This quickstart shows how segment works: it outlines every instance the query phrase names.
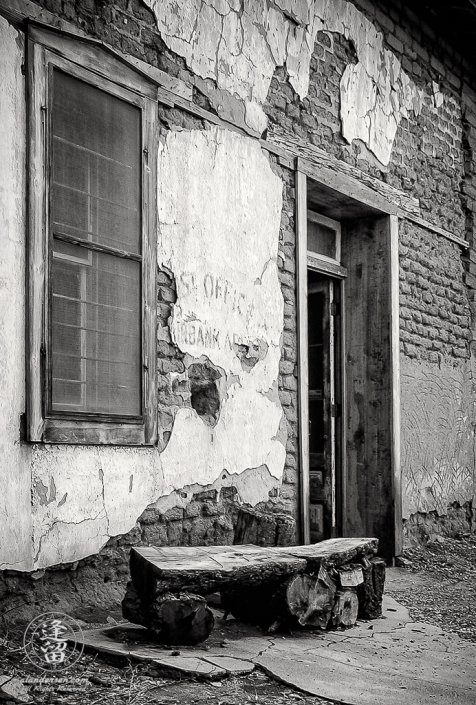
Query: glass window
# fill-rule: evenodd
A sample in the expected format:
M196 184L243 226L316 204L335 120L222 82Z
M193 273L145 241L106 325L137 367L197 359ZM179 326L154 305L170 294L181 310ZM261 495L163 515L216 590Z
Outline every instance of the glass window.
M35 26L29 27L29 129L30 135L29 188L30 235L29 239L28 380L28 439L37 442L88 444L151 445L157 438L156 331L156 265L157 87L125 63L93 44Z

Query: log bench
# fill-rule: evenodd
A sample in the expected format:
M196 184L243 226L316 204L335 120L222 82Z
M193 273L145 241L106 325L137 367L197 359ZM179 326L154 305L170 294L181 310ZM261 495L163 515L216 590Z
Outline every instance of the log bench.
M380 616L385 574L385 563L377 557L378 539L346 539L329 539L313 545L284 547L265 547L249 545L193 547L132 547L130 558L131 581L122 604L124 617L130 621L148 627L162 644L195 644L208 638L214 623L213 614L207 605L205 595L219 591L224 609L238 620L258 625L272 632L281 627L291 628L298 626L320 628L353 626L357 618L372 619Z

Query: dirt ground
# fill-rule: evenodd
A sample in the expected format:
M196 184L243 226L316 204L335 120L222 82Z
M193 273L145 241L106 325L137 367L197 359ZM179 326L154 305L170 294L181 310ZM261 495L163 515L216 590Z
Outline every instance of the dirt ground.
M282 705L295 702L305 705L330 705L330 701L302 693L272 679L257 669L247 676L233 677L213 682L201 682L189 679L173 680L149 666L132 662L114 662L92 654L84 654L78 664L68 671L65 684L45 680L30 686L30 702L48 705L189 705L204 703L211 705L243 705L260 703L268 705ZM476 535L457 539L447 539L430 544L426 547L409 549L405 554L406 565L403 569L390 571L386 592L409 608L411 616L417 621L425 621L476 642ZM21 631L4 633L0 639L0 674L16 675L20 680L39 678L39 672L28 661L23 652Z
M410 549L403 555L409 565L387 581L386 592L407 607L413 619L436 625L463 638L476 642L476 534L458 539L442 538L425 546Z

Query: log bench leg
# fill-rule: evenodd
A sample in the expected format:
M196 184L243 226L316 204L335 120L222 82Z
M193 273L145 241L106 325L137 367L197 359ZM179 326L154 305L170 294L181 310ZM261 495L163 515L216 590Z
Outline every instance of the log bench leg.
M301 573L279 583L266 584L246 589L235 588L221 591L222 605L226 612L230 613L239 621L254 624L274 632L280 626L291 628L297 625L325 629L331 617L336 589L335 583L323 568L317 577Z
M357 589L357 593L359 605L358 614L358 619L375 619L382 616L382 602L384 589L386 565L383 559L376 557L371 559L363 559L362 566L364 581Z
M166 645L194 645L206 640L212 631L214 624L214 617L206 602L205 598L201 596L183 592L177 593L166 593L159 595L146 606L141 602L132 582L128 582L126 594L122 602L122 614L129 621L146 627L152 632L159 643Z

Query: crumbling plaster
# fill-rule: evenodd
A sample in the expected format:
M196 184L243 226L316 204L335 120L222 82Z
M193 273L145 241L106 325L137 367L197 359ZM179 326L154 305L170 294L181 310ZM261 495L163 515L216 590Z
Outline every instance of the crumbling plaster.
M219 330L218 338L198 335L194 346L189 329L187 341L177 331L176 344L185 351L189 362L206 357L223 374L220 381L221 407L217 425L212 429L190 408L178 413L167 450L161 455L157 448L138 448L28 444L20 442L20 422L25 409L25 385L26 145L25 82L21 69L25 57L21 35L0 17L0 117L10 139L0 142L0 226L3 234L0 264L0 351L4 362L0 376L0 446L4 483L0 501L0 568L27 571L75 561L98 552L109 538L129 532L146 508L154 505L160 510L186 504L184 486L190 490L233 485L240 500L252 505L269 499L269 492L279 486L284 466L285 424L276 391L283 319L283 303L277 276L277 253L282 200L282 185L256 142L224 131L170 133L160 155L161 259L177 277L178 298L171 324L173 336L182 322L192 325L192 309L202 325ZM242 364L242 343L261 359L251 366ZM189 297L190 274L201 288ZM188 172L181 160L190 149ZM252 341L246 334L248 324Z
M401 379L402 439L401 443L403 510L405 520L415 513L436 511L440 515L446 515L448 506L454 503L462 505L469 500L475 500L476 475L474 449L474 403L472 399L472 376L469 362L458 366L442 363L437 367L432 364L401 357Z
M0 112L3 134L0 144L0 229L2 244L0 260L0 356L2 363L0 374L0 453L3 481L0 496L0 547L3 555L0 560L19 570L28 569L31 553L31 539L30 476L27 454L19 441L20 413L24 406L24 335L24 274L25 270L24 249L24 208L26 147L25 143L26 121L24 98L25 80L21 72L23 57L23 37L0 16Z
M269 491L278 484L284 470L285 439L277 440L283 415L276 393L283 321L283 301L277 274L277 247L282 204L282 186L256 141L214 128L209 131L170 131L159 152L159 265L168 268L176 277L177 299L170 324L173 340L189 359L207 359L223 373L221 406L217 424L212 428L191 408L180 409L176 414L169 443L161 454L155 449L138 449L53 446L35 446L31 461L33 490L35 568L72 561L97 552L109 537L128 532L148 505L163 509L184 504L184 486L216 487L234 485L241 500L253 504L269 499ZM244 370L237 352L239 344L251 345L262 342L266 354L251 368Z
M284 303L278 279L277 252L282 203L282 182L273 172L258 143L228 130L213 128L206 131L170 131L159 152L159 221L158 264L174 273L178 293L171 324L173 340L182 351L197 359L204 357L223 372L225 381L217 424L212 429L190 408L177 411L170 440L161 457L165 475L174 477L180 486L198 482L212 483L224 468L231 474L265 465L273 477L280 479L284 470L285 446L277 436L283 415L277 392ZM250 368L241 363L242 346L256 352L258 362Z
M323 31L340 33L353 42L356 49L357 63L346 66L340 85L342 132L345 140L361 139L385 166L389 163L392 147L400 120L411 112L420 113L423 94L404 70L395 54L384 46L384 36L352 3L341 0L188 0L178 3L174 0L144 0L155 14L159 31L167 46L185 59L190 69L200 77L214 79L219 87L241 98L247 105L246 115L251 127L262 133L268 123L262 108L276 67L286 65L291 84L302 100L308 94L311 57L317 32ZM437 87L434 108L438 107L443 98ZM432 85L429 92L435 93Z

